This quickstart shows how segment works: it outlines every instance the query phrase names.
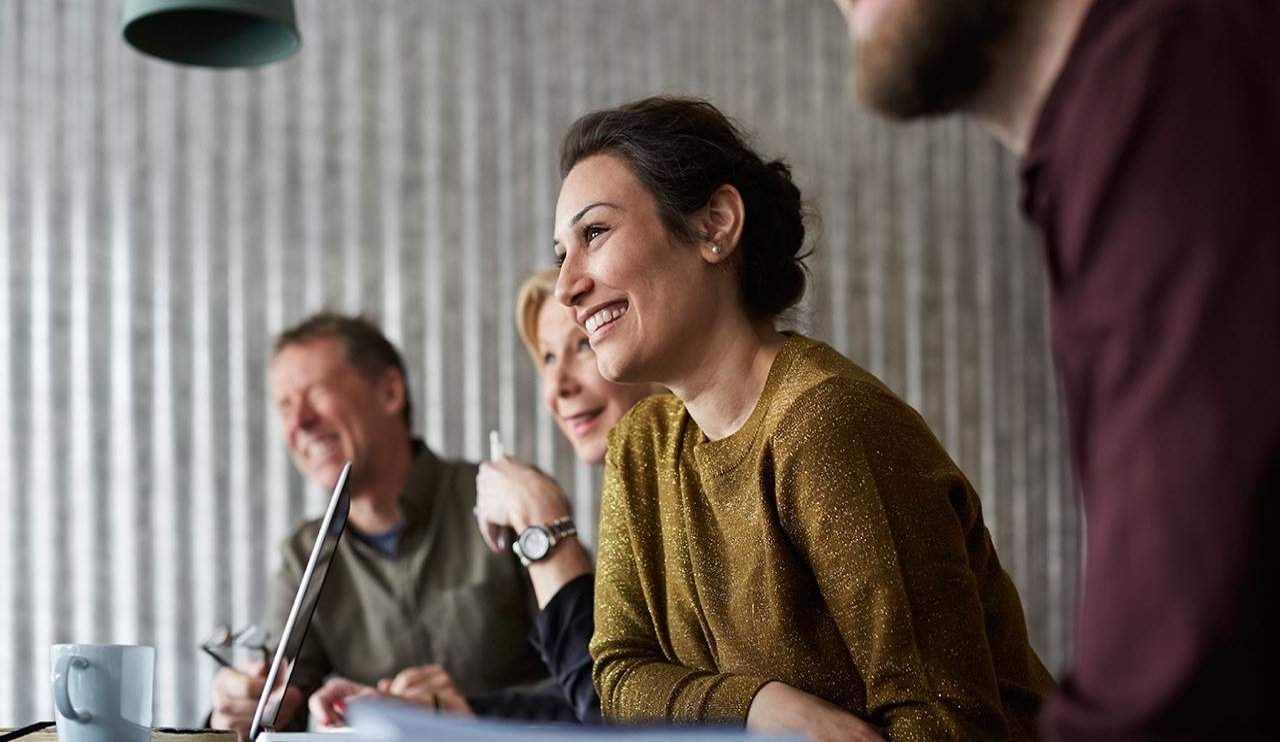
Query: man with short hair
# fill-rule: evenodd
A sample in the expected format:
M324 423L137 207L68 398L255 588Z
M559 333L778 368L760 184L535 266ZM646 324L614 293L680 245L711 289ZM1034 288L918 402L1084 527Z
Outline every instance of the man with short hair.
M1275 181L1280 161L1280 4L1272 0L839 0L856 47L856 78L864 101L892 117L909 118L961 110L977 119L1021 159L1024 210L1044 233L1050 288L1051 334L1070 424L1073 464L1085 506L1087 555L1074 667L1042 716L1048 736L1059 739L1270 737L1276 733L1271 706L1280 690L1280 542L1273 536L1280 524L1280 197Z
M528 581L513 553L493 555L473 524L477 465L442 460L411 434L411 404L405 368L399 353L375 326L363 319L321 312L278 336L270 373L270 389L295 466L318 489L331 492L346 461L351 461L349 518L292 675L278 726L295 728L305 724L305 698L332 674L405 696L423 698L489 691L543 679L547 672L527 640L535 607ZM265 663L220 670L215 679L212 726L246 733L265 679ZM278 637L321 524L318 519L297 527L283 544L284 561L273 588L267 626Z

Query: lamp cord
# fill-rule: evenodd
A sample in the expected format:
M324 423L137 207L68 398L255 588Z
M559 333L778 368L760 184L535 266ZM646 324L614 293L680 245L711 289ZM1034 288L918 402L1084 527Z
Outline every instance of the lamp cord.
M54 721L43 721L34 723L22 728L16 729L6 733L0 737L0 742L11 742L56 725Z

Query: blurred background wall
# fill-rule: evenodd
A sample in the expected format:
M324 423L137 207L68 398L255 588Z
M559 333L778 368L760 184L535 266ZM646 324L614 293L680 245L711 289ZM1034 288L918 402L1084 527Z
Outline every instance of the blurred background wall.
M120 41L116 0L7 0L0 4L0 726L48 718L48 645L65 641L155 644L158 648L156 723L193 725L205 714L213 665L196 646L217 623L241 626L257 620L280 537L324 502L291 470L266 389L270 338L283 327L322 306L366 313L379 321L407 356L421 435L445 456L480 458L489 428L501 429L510 450L554 472L574 495L580 523L595 519L598 477L575 461L539 402L536 380L511 321L514 290L530 271L550 264L558 135L580 113L649 93L677 92L709 97L756 132L763 151L788 157L816 212L811 286L800 325L878 374L922 413L979 489L1000 556L1020 588L1034 643L1055 671L1068 656L1081 547L1047 342L1041 268L1036 242L1017 214L1016 164L982 133L955 120L892 129L852 103L844 23L828 0L299 0L304 47L293 59L261 70L211 73L144 59Z

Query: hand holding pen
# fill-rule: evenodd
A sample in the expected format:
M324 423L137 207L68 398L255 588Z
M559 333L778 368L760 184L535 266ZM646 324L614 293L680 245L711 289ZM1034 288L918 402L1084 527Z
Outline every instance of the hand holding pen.
M513 457L505 455L497 431L490 434L490 461L481 464L477 480L477 501L475 512L481 532L491 550L497 553L508 549L513 536L529 526L550 523L570 514L567 499L557 483L535 467Z

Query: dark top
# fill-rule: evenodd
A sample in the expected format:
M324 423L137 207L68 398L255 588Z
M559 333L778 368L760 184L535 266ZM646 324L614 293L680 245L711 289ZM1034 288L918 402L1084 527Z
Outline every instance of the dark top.
M534 688L512 689L469 695L466 699L476 716L516 720L573 724L579 723L577 717L559 685L552 680L548 679Z
M1092 739L1251 736L1276 734L1273 706L1280 693L1280 550L1280 306L1280 4L1272 0L1096 0L1041 114L1024 162L1025 209L1046 235L1053 338L1070 422L1072 454L1087 518L1087 557L1074 668L1043 714L1046 731L1056 739Z
M532 642L571 705L577 719L588 724L601 722L600 702L592 681L592 661L587 648L594 630L593 610L594 586L594 574L588 573L575 578L563 586L536 617Z
M600 704L591 679L591 659L587 648L593 631L593 615L594 575L588 573L566 583L537 615L530 639L551 673L552 682L533 691L503 691L472 696L467 699L477 715L536 720L576 722L587 724L601 724Z
M400 536L404 529L405 524L401 523L379 534L364 534L353 528L348 529L348 533L362 541L384 556L393 559L396 553Z

